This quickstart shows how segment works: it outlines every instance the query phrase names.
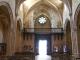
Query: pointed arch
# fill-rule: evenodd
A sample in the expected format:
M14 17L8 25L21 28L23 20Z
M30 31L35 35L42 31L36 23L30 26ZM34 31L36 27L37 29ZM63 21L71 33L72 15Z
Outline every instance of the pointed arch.
M70 21L67 17L66 22L66 40L67 52L70 52L68 53L72 54L72 46L71 33L71 29L70 25Z
M75 10L74 21L74 29L77 33L76 37L77 39L76 38L77 43L76 41L78 49L77 52L78 53L80 54L80 42L79 44L80 40L80 3L77 7L76 12Z
M72 9L68 0L60 0L65 3L69 10L69 14L73 13L72 12Z
M64 25L63 29L66 30L67 23L71 21L69 20L71 19L67 18Z
M19 1L16 8L16 16L18 16L18 11L21 4L22 3L27 0L19 0Z
M74 15L74 28L76 31L77 27L77 19L78 21L77 17L80 10L80 3L77 7L77 8Z
M42 1L39 1L35 3L28 9L27 15L26 13L26 17L30 11L36 6L41 5L39 4L43 4L53 7L59 14L60 16L60 14L57 7L49 1L43 1L46 3L42 3Z
M31 10L37 6L42 4L47 5L51 7L53 7L54 10L55 8L55 10L58 14L60 16L60 20L62 24L62 18L59 11L57 7L49 1L45 1L41 2L43 1L39 1L35 3L34 3L28 10L26 14L26 17L28 15ZM45 10L51 14L52 13L49 9ZM43 2L44 2L44 3L43 4Z
M22 30L23 26L22 28L22 23L20 18L18 18L17 23L18 26L19 24L19 29Z
M14 24L13 14L10 6L7 2L1 1L0 4L0 6L5 6L7 9L9 13L10 21L10 27L13 28Z

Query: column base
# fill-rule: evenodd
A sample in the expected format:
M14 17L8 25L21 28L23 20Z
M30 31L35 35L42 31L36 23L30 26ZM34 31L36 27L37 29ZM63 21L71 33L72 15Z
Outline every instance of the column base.
M76 58L80 58L80 54L73 54L72 57Z

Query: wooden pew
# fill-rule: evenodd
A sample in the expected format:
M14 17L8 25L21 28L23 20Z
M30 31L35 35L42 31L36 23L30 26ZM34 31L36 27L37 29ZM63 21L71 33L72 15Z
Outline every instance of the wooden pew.
M52 60L55 58L59 58L59 60L65 60L70 58L70 57L69 53L65 53L61 52L62 53L58 52L56 53L52 53L51 57L52 55Z
M76 60L80 60L80 58L76 58Z
M0 60L9 60L12 56L1 55L0 58Z
M13 57L13 58L20 59L25 59L30 60L28 59L35 60L35 54L32 52L27 52L29 51L25 52L16 52Z

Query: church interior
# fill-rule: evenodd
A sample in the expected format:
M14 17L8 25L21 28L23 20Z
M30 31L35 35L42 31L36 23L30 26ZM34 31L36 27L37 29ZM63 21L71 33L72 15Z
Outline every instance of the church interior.
M0 60L33 60L65 60L80 60L80 41L80 20L80 0L0 0Z

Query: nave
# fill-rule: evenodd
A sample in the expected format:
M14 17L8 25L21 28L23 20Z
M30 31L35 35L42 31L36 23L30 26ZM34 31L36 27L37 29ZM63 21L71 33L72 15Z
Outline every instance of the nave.
M80 58L80 0L0 0L0 60L36 60L34 59L39 60L79 60ZM37 53L39 53L38 49L39 47L39 40L46 40L47 42L46 46L47 56L45 57L42 56L42 57ZM42 49L40 50L43 50L43 48L41 47ZM43 47L43 44L42 45Z
M37 55L36 57L35 55L35 60L51 60L51 56L49 55Z
M70 57L72 58L68 57L70 58L66 57L68 58L64 57L63 58L58 56L59 57L51 57L51 55L43 55L45 56L41 55L37 55L33 57L34 56L30 57L32 56L26 56L28 55L24 56L13 56L15 57L11 56L0 56L0 60L80 60L80 58L76 58Z

